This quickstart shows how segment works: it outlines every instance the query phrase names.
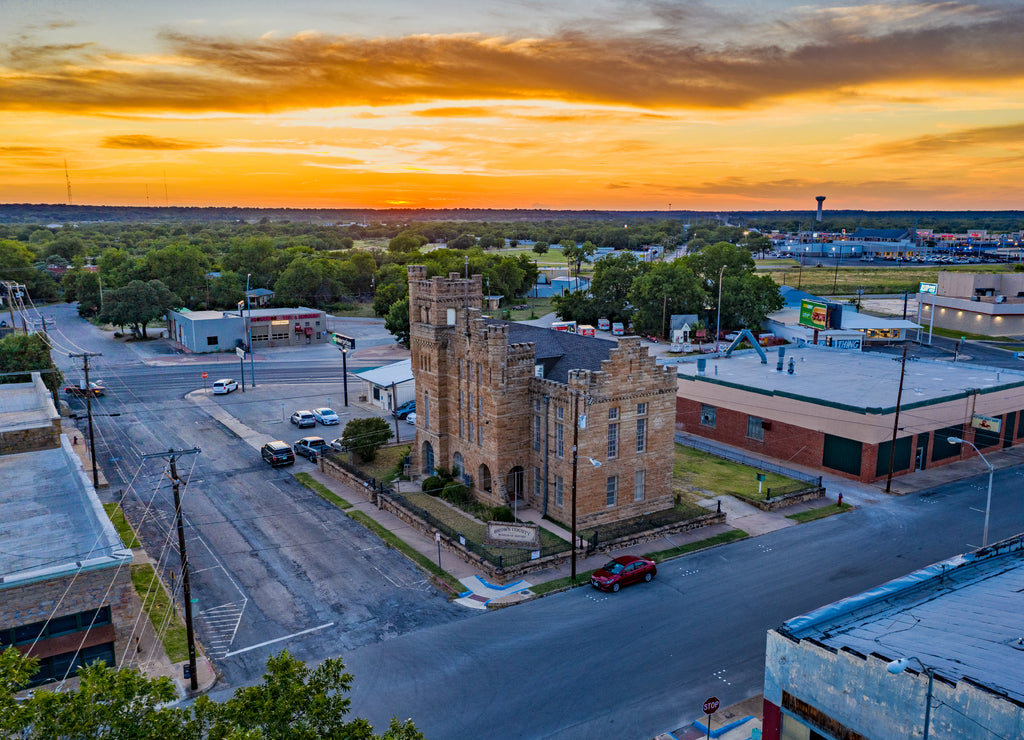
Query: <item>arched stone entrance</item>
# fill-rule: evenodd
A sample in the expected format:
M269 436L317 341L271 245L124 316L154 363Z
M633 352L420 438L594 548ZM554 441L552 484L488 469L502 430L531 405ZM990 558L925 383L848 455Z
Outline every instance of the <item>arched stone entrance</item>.
M505 487L509 502L523 501L525 497L525 470L520 466L515 466L506 474L505 481Z
M483 490L489 492L492 490L492 483L490 470L486 464L480 464L478 471L479 487Z

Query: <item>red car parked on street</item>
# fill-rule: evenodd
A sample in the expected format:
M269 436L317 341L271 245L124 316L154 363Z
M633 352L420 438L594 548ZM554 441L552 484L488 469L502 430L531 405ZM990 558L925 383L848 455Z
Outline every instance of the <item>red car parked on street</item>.
M623 586L641 581L650 582L657 572L656 565L652 560L641 557L628 555L615 558L604 566L593 573L591 577L591 584L600 590L616 592Z

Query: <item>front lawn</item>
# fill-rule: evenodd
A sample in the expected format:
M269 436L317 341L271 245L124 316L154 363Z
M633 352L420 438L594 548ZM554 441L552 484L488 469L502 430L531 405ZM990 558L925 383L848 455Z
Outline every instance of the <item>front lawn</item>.
M693 503L708 496L733 495L755 500L765 500L769 488L786 489L799 485L799 482L785 476L768 472L758 493L757 469L721 458L676 443L673 467L674 485L676 492Z

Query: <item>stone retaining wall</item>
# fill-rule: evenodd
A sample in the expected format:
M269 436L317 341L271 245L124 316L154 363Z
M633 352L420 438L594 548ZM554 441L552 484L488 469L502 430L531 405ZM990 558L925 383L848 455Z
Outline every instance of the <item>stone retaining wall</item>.
M769 500L763 501L744 499L764 511L772 511L789 506L794 504L825 497L825 487L818 486L774 497Z

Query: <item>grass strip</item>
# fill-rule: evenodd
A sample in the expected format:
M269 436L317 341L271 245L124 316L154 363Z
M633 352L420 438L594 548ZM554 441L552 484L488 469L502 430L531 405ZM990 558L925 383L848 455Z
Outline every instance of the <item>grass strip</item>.
M309 473L304 472L294 473L294 477L303 485L310 489L320 497L341 509L346 510L352 508L352 504L339 496L322 484L314 479Z
M842 504L832 504L817 508L789 515L786 517L799 523L803 523L824 518L847 511L853 508L852 504L844 503Z
M115 528L121 540L127 548L135 548L140 546L140 543L136 536L134 531L127 521L119 504L115 503L106 503L102 505Z
M167 593L159 579L152 565L146 564L131 565L131 576L133 584L157 636L159 636L166 620L167 626L163 634L163 646L171 662L179 662L188 659L187 636L185 626L173 606Z
M648 557L658 563L687 553L749 537L747 533L741 530L736 529L724 532L708 538L665 550L646 554ZM588 571L577 573L575 584L570 576L551 580L541 584L531 585L530 591L537 595L542 595L563 589L583 585L589 585L590 577L596 568Z
M392 532L361 511L355 510L345 514L374 533L389 545L400 552L415 563L432 574L455 594L458 594L465 590L464 586L452 575L438 566L437 563L413 548L407 543L399 538Z

